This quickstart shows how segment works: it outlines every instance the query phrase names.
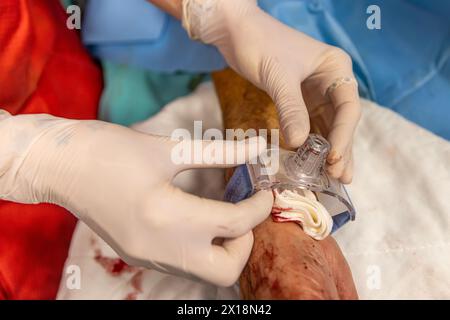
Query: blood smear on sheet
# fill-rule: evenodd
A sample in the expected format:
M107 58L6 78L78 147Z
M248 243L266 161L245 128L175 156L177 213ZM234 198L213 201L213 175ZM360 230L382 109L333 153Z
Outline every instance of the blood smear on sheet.
M128 265L122 260L119 258L111 258L103 256L100 250L96 249L95 254L94 260L102 266L110 275L114 276L118 276L126 272L128 273L135 272L136 268Z

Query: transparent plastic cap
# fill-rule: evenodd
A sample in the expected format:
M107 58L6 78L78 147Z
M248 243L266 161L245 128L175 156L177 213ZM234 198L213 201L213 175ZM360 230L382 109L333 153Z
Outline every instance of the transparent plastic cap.
M287 190L302 193L301 190L309 190L315 193L317 199L327 209L331 216L347 213L353 221L355 218L355 210L351 201L343 185L337 180L328 176L325 170L325 165L327 156L330 150L330 145L326 139L319 135L315 134L311 134L306 141L296 152L288 151L282 149L276 148L269 149L264 157L259 157L256 162L247 164L247 168L254 191L271 188L280 192Z

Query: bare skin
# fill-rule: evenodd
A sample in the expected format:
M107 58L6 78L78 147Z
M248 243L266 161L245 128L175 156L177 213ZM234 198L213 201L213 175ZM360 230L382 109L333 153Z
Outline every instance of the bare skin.
M251 256L240 278L240 284L242 299L311 299L315 300L324 299L358 299L357 294L349 267L333 237L329 237L321 241L317 241L306 235L300 227L294 223L276 223L269 217L266 221L254 229L255 242Z

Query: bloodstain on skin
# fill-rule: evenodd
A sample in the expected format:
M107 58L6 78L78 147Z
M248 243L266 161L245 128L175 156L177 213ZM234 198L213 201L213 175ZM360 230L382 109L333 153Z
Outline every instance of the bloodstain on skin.
M264 250L257 263L253 261L248 264L245 272L249 272L252 276L248 278L250 279L248 284L251 288L251 292L256 293L261 288L268 288L272 292L274 297L282 293L278 280L276 279L272 282L269 276L272 274L272 270L274 266L274 260L276 259L277 255L272 244L268 244L263 246Z
M118 276L125 272L133 272L137 269L128 265L122 260L119 258L111 258L103 256L100 250L96 248L95 253L94 260L102 266L110 275L114 276Z
M273 245L269 244L268 244L264 251L263 258L268 260L269 262L274 260L274 257L277 255L274 253L274 249Z
M281 295L282 293L282 291L279 283L277 279L275 279L275 280L272 284L270 288L270 291L273 297L275 297L275 298Z

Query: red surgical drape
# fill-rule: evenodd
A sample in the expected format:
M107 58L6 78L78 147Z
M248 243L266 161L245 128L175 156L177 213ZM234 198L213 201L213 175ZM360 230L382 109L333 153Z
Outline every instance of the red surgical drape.
M92 119L96 117L99 99L102 88L101 72L88 55L81 43L77 32L66 27L67 16L58 0L0 0L0 108L5 109L13 114L38 113L46 113L67 118L80 119ZM53 299L56 294L76 220L68 211L53 205L24 205L0 201L0 299Z

